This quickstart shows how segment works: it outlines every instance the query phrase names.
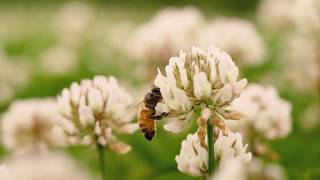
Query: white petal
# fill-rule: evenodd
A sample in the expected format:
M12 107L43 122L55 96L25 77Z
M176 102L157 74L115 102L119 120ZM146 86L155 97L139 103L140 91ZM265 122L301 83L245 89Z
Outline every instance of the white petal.
M217 78L217 67L216 63L214 59L213 59L209 61L210 69L210 81L212 84L215 83L215 82Z
M189 84L189 81L187 75L186 69L183 69L179 71L180 73L180 77L182 85L184 88L187 88Z
M101 93L101 92L96 89L91 89L88 94L88 99L89 105L94 112L97 113L101 112L103 108L103 97Z
M185 91L182 90L178 88L175 88L172 90L175 98L175 100L179 105L178 107L172 108L179 111L188 111L191 107L192 105L188 97L185 92Z
M81 92L80 87L77 83L72 83L70 90L71 92L71 99L73 104L75 105L79 105L80 97Z
M194 93L195 97L199 100L202 100L207 98L210 97L211 91L211 85L208 81L206 74L204 72L200 72L200 73L195 74L193 78L194 89Z
M173 66L167 65L165 68L167 78L168 82L169 83L171 87L176 87L176 79L173 73L174 69L173 70Z
M220 79L223 84L225 84L231 82L235 82L238 77L238 69L234 62L233 62L231 58L227 53L223 52L219 55L219 66Z
M161 115L163 113L169 113L170 111L170 110L169 106L164 103L158 103L155 108L156 112L156 115Z
M94 120L94 116L92 111L90 107L86 106L80 106L79 109L79 115L80 121L83 126L87 126L89 124L93 124L95 119Z
M187 123L187 121L183 120L174 120L170 122L165 125L164 124L164 129L171 132L176 133L180 132L180 131L186 127Z
M123 133L130 134L134 133L135 131L139 129L139 127L138 123L129 123L131 124L127 124L122 127L121 127L120 131Z

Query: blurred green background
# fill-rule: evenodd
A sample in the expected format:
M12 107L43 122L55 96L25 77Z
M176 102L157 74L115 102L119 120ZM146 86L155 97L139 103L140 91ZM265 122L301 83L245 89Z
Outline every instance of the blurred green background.
M59 76L49 76L38 68L39 54L57 42L57 38L52 29L50 22L54 14L66 1L39 1L35 0L23 1L0 1L0 49L7 54L10 60L27 63L29 78L27 85L17 91L14 99L55 96L65 87L69 86L71 82L80 80L84 78L91 78L96 74L112 75L129 84L138 87L146 82L136 72L140 62L130 61L127 57L99 41L104 32L98 30L100 25L112 28L114 24L122 21L137 24L147 21L159 10L168 6L182 7L188 5L192 5L198 8L208 20L219 15L240 17L255 21L256 10L259 0L227 0L199 1L185 0L144 1L140 0L122 1L113 0L101 1L83 1L94 8L95 21L92 27L93 31L82 45L76 49L79 59L79 63L75 71ZM106 155L108 179L197 179L180 173L176 168L175 156L179 153L181 142L191 130L193 133L195 127L191 127L178 135L165 132L159 123L156 138L151 142L146 141L140 133L120 138L132 146L132 150L129 154L121 156L109 151ZM319 90L313 92L297 90L290 85L279 88L282 97L292 102L293 106L293 131L287 138L269 142L280 155L279 163L284 166L289 179L320 179L320 130L319 126L311 131L303 131L298 120L308 105L319 102ZM274 77L281 76L281 70L278 65L276 58L279 53L278 46L282 36L272 35L265 32L263 28L257 26L267 46L269 61L258 67L240 69L242 76L248 78L249 82L258 82L261 77L269 73L273 73ZM98 175L97 153L92 149L84 147L73 147L66 149L68 153L83 165L91 170L93 175ZM0 111L4 112L12 100L1 104ZM0 156L4 158L9 153L1 147Z

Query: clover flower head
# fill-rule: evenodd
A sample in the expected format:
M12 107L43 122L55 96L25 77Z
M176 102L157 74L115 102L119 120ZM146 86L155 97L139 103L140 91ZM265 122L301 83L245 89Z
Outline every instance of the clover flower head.
M245 166L243 162L238 159L230 159L226 161L224 166L220 166L213 176L209 179L214 180L229 180L233 179L242 180L246 180L247 178L245 170Z
M202 176L206 174L207 173L208 163L208 153L206 148L201 146L200 142L197 135L195 134L189 134L186 139L182 141L180 153L176 158L176 161L178 165L178 169L182 172L193 176Z
M0 165L0 179L7 180L8 178L8 169L6 165Z
M87 180L91 179L86 171L78 166L77 166L75 162L68 157L64 155L60 154L53 154L47 153L49 154L30 154L22 156L15 157L7 160L6 165L6 170L4 178L1 178L1 180L44 180L42 179L51 180Z
M178 53L180 49L186 49L190 47L194 44L196 35L200 27L202 26L204 19L200 11L193 7L185 7L180 9L176 8L167 8L160 11L148 22L139 27L134 33L132 39L128 42L127 54L133 58L146 60L161 61L165 60L176 53Z
M200 45L206 48L213 44L218 47L229 53L234 60L238 63L242 65L253 66L262 64L264 61L265 50L265 46L261 37L255 27L251 22L242 19L236 18L217 18L217 19L203 27L199 33L199 37ZM242 43L245 41L247 43Z
M283 67L285 80L286 80L295 87L302 90L317 91L320 84L320 71L319 60L320 56L318 52L319 52L319 46L316 44L319 42L315 36L309 36L299 33L294 33L288 37L283 44L282 51L283 52L281 57L283 60L281 66ZM305 81L306 78L309 81Z
M294 0L276 0L278 1L270 0L262 0L258 8L257 17L258 22L265 28L272 31L276 31L289 27L292 23L292 18L293 14L292 10L293 8Z
M228 133L229 134L225 135L220 134L214 145L214 155L217 160L219 160L220 166L224 166L226 162L230 159L238 159L243 162L245 163L250 161L253 155L249 152L245 152L247 151L247 146L249 145L243 145L242 138L241 134L239 133L228 132Z
M174 132L178 132L184 128L188 123L196 107L210 106L211 110L219 113L219 117L223 115L226 119L230 119L236 114L226 109L234 99L238 97L247 83L246 79L238 81L238 68L227 53L215 47L210 47L207 52L199 48L192 48L192 52L188 53L181 51L179 57L174 57L170 58L169 63L165 68L165 76L159 71L157 76L154 82L155 86L159 87L163 97L162 101L158 103L155 109L157 114L161 114L165 112L169 114L169 119L172 120L169 124L165 125L165 129Z
M182 141L180 153L176 158L177 165L179 170L184 173L194 176L203 176L207 175L208 171L208 148L206 136L203 144L199 138L199 136L196 132L195 134L189 134L186 139ZM247 145L243 146L242 141L241 135L239 133L235 134L231 132L226 136L221 135L216 141L214 145L215 159L220 162L220 167L227 166L228 161L237 160L243 163L248 163L251 159L251 153L246 152Z
M27 64L22 62L23 61L16 61L11 57L10 57L4 52L0 49L0 104L8 103L9 101L13 99L16 94L22 90L27 86L30 79L30 74L29 69Z
M243 121L247 123L239 123L238 126L235 122L232 130L236 131L245 126L252 127L254 132L260 136L267 139L272 139L284 137L290 133L292 124L291 111L291 104L288 102L280 98L275 88L273 87L265 87L255 84L250 84L245 90L240 97L233 102L232 107L233 109L242 113L245 119ZM227 122L227 127L231 122Z
M64 75L74 71L74 70L77 65L78 61L77 56L74 50L71 48L67 46L63 45L55 45L43 53L40 58L40 62L42 70L47 74L52 75Z
M253 158L247 165L245 169L245 171L247 178L254 179L259 179L264 178L262 179L277 180L285 180L287 179L283 167L278 164L270 162L263 162L263 160L259 158Z
M295 0L294 3L292 11L293 13L293 20L295 24L300 31L304 33L311 33L318 37L319 39L320 27L320 2L317 0Z
M62 116L61 126L64 130L70 143L75 144L81 144L92 145L101 144L119 153L127 153L131 147L119 141L113 132L129 134L138 129L138 125L135 123L130 123L133 119L130 114L125 114L132 102L131 96L122 88L118 84L117 80L113 77L96 76L93 80L82 80L80 84L76 83L72 83L69 89L68 88L64 89L58 98L58 102L61 116Z
M48 150L48 147L53 146L62 145L64 141L62 136L55 136L59 134L54 133L53 129L58 123L58 118L59 118L55 101L51 99L31 99L27 100L21 100L13 102L10 106L8 111L3 115L2 120L1 129L2 127L2 141L6 148L18 154L22 154L37 151L35 152Z
M255 158L248 162L250 163L245 164L241 161L238 159L232 159L228 160L225 164L225 166L220 166L217 171L211 179L214 180L224 180L237 179L241 180L254 179L258 179L279 180L285 180L286 176L283 169L280 165L273 163L264 163L261 159Z
M92 21L94 16L92 7L91 7L85 3L79 2L70 2L68 3L67 3L63 6L61 8L54 17L53 20L53 25L54 29L55 29L60 41L66 44L73 46L77 46L83 38L88 30Z

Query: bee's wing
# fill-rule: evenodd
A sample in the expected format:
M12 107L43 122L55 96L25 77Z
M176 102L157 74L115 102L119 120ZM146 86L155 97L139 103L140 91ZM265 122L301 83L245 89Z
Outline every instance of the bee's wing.
M143 101L142 99L141 101L136 104L128 110L125 114L127 114L131 112L131 111L135 109L144 102Z

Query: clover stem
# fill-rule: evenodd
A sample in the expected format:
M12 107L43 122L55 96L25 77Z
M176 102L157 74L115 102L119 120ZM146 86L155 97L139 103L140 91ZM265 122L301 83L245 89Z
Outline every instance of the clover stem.
M207 125L207 138L208 144L207 142L208 146L208 173L209 177L213 174L214 168L214 134L213 129L214 129L213 125L210 124L208 120Z
M99 155L100 172L101 174L102 180L106 180L105 164L105 149L103 145L99 144L98 143L97 148Z

